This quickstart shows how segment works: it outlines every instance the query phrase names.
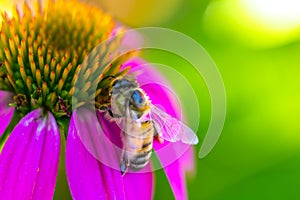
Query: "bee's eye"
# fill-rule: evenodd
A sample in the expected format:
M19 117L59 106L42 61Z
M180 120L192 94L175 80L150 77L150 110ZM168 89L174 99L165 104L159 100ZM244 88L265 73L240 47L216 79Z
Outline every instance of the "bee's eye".
M132 93L131 97L131 101L134 106L139 108L143 106L144 106L145 102L145 98L141 91L137 90L136 90Z

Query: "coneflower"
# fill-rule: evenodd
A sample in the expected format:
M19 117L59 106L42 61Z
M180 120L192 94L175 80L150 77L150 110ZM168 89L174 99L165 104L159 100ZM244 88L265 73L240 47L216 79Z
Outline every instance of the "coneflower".
M67 1L60 0L56 1L47 1L44 7L38 5L34 11L25 3L19 12L15 7L13 18L3 12L0 36L0 147L0 193L2 199L52 199L54 194L59 165L60 159L60 154L66 157L66 171L72 197L76 199L152 199L153 187L153 176L150 164L145 167L146 173L127 173L123 178L119 170L98 161L86 147L82 140L79 125L87 130L84 134L92 134L91 138L98 136L98 126L105 130L111 140L120 140L120 132L117 125L104 119L100 111L95 115L87 109L83 108L92 106L96 109L100 109L102 105L109 104L108 89L111 85L110 77L119 78L133 70L144 62L137 58L134 51L120 56L117 50L123 38L114 39L106 46L97 46L102 42L111 38L116 30L121 30L109 15L105 14L99 9L74 0ZM176 198L181 199L186 198L184 176L186 164L178 160L164 168ZM144 89L152 101L163 106L168 113L175 116L179 113L172 99L164 89L156 85L147 84ZM144 73L153 77L159 82L165 79L154 70L145 69L136 81L142 83ZM110 145L97 146L97 151L110 154ZM193 163L190 150L182 159L188 159L186 163ZM154 148L160 149L169 143L160 144L155 141ZM107 63L108 57L119 57L112 62ZM87 118L83 119L79 117L79 112L84 113ZM165 155L158 153L158 157L163 161ZM110 159L118 161L118 156ZM62 143L67 143L65 149ZM94 77L98 72L100 76Z

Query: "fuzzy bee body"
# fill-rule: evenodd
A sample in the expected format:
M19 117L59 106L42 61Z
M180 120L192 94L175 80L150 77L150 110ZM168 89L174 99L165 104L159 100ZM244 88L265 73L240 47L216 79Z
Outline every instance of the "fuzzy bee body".
M122 125L122 129L123 149L124 149L121 162L121 172L124 174L128 167L132 170L136 171L142 169L148 162L151 156L152 152L152 145L154 133L155 132L154 127L151 121L147 120L143 120L141 117L149 111L150 107L150 103L145 93L140 89L135 81L131 81L126 79L122 79L117 81L114 85L112 90L111 103L111 110L113 117L118 118L124 118Z
M135 79L123 78L115 81L112 86L111 95L111 102L110 107L108 110L112 118L122 120L118 123L122 129L123 151L120 164L120 170L123 175L129 168L134 171L140 170L147 165L152 154L153 142L153 138L156 137L160 139L165 139L172 142L180 141L189 144L194 144L198 143L198 139L194 132L180 121L161 110L157 106L152 105L147 95L139 86Z
M146 121L141 123L139 128L139 124L135 124L133 121L130 126L127 126L128 130L124 131L123 134L124 151L123 160L122 160L124 164L129 166L132 170L136 171L142 169L148 162L151 156L152 152L152 146L154 131L152 124L150 121ZM121 164L122 166L122 161Z

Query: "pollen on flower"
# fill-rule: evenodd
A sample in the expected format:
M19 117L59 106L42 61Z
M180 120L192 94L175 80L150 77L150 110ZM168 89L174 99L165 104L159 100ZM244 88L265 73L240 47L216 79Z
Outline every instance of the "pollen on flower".
M101 83L100 79L109 76L117 76L126 73L126 70L122 71L119 69L122 63L132 55L130 54L126 55L117 60L112 63L103 63L103 58L110 53L110 47L106 46L98 49L88 61L93 67L83 67L83 61L91 51L95 47L101 42L109 38L115 26L115 24L111 17L97 8L81 3L75 0L66 1L62 0L53 1L48 0L44 9L37 5L36 11L32 11L26 3L23 4L21 15L15 6L14 13L19 13L10 18L6 13L1 13L2 21L0 28L0 90L12 91L15 95L13 101L10 105L16 107L21 113L25 114L37 108L44 108L52 112L55 117L69 116L72 111L71 98L75 92L84 97L92 94L96 102L103 102L107 95L103 88L110 83ZM106 66L105 70L99 73L98 69L100 64ZM112 41L112 46L116 47L121 40ZM93 85L97 89L93 92L89 91ZM93 74L102 74L97 78L93 77ZM76 84L80 79L80 84Z

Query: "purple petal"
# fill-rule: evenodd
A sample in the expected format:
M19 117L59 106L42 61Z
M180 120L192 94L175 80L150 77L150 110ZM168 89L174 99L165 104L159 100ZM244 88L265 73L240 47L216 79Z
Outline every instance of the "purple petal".
M173 89L169 83L152 65L147 63L139 58L133 58L124 64L123 67L125 68L129 66L132 68L130 72L134 73L136 72L139 74L141 71L141 74L136 77L137 81L150 98L151 102L155 105L159 105L163 107L167 113L181 120L181 112L179 104L179 100L177 99Z
M181 163L183 167L186 172L193 172L195 171L194 154L194 150L193 146L189 146L187 150L182 156L180 159Z
M113 147L117 154L121 154L122 152L122 148L123 146L121 132L122 132L120 128L116 123L116 122L106 119L105 114L98 111L97 112L97 116L99 121L102 126L103 131L105 134L105 136L109 139L109 143L110 141L116 146L113 146ZM119 167L119 162L117 167L118 169Z
M171 186L174 196L177 200L183 200L187 199L187 194L185 178L185 172L182 168L180 161L175 161L170 165L164 168L164 170Z
M127 27L121 24L117 24L112 31L110 35L110 38L117 39L118 37L118 36L122 35L122 41L120 45L117 50L120 54L126 53L126 52L139 49L143 47L144 41L143 35L133 29L129 29L128 31Z
M91 112L85 109L81 109L75 111L71 119L66 146L66 165L67 175L71 192L74 199L124 199L124 194L123 183L120 171L119 170L106 165L96 160L94 156L99 156L107 162L117 162L119 167L119 162L111 147L107 141L105 142L101 141L101 138L106 138L98 122L97 117Z
M146 173L136 173L128 172L123 178L125 194L126 199L138 199L149 200L153 199L153 190L154 186L153 179L153 174L151 171L151 167L149 163L145 168Z
M162 144L154 140L154 148L163 167L168 179L176 199L187 199L187 195L185 181L185 170L189 170L193 169L193 148L189 145L184 144L179 142L171 143L166 141ZM140 59L133 59L125 64L124 67L131 66L132 72L140 71L143 73L137 77L137 79L143 89L152 101L152 104L161 106L167 113L179 119L183 119L182 118L179 107L179 101L175 97L172 88L166 79L155 70L151 65L146 63Z
M176 199L187 199L186 185L185 180L185 174L184 167L188 165L184 163L182 159L188 156L187 151L190 146L179 142L173 143L165 141L162 145L158 141L154 141L154 148L168 179L173 192ZM161 105L166 111L168 113L174 116L178 115L178 112L176 112L174 101L170 100L170 96L163 88L156 85L148 85L143 88L151 98L152 102ZM162 98L165 101L161 101ZM186 154L187 156L183 156Z
M153 170L151 168L150 164L146 165L141 171L137 172L127 172L123 178L124 189L125 193L125 199L145 199L145 200L149 199L149 200L153 198L154 180L153 174ZM105 133L111 133L106 135L117 146L120 147L122 146L121 135L120 136L121 131L119 127L117 126L115 122L111 122L105 119L101 113L97 113L99 121L101 122L103 126L102 127Z
M165 141L162 145L158 141L154 141L154 148L168 179L173 192L176 199L187 199L186 185L185 181L184 162L180 159L187 151L190 146L179 142L173 143ZM180 113L178 112L178 108L176 104L175 98L172 99L172 93L171 93L163 87L159 85L149 84L142 87L149 96L153 104L162 106L167 113L176 117L180 119Z
M187 199L187 195L185 179L185 165L183 164L182 155L182 148L186 148L187 145L179 143L170 143L165 141L162 145L158 141L154 141L154 148L168 179L173 192L176 199ZM176 158L178 159L174 159L174 157Z
M150 163L138 172L127 172L124 177L123 175L123 180L125 195L126 199L143 199L147 200L148 199L152 199L153 195L154 184L153 181L153 174ZM105 119L101 113L97 113L99 121L102 123L102 127L108 138L118 147L122 147L121 135L121 131L119 127L117 126L115 122L111 122ZM119 162L118 164L118 170L119 168Z
M9 124L14 112L14 108L8 106L9 102L9 100L11 97L12 96L11 93L3 91L0 91L0 125L1 123L0 130L0 137L4 132Z
M0 193L2 199L52 199L53 197L55 186L58 169L60 145L60 137L57 124L52 114L50 113L45 113L40 109L38 109L25 116L17 125L12 132L5 145L0 156Z

